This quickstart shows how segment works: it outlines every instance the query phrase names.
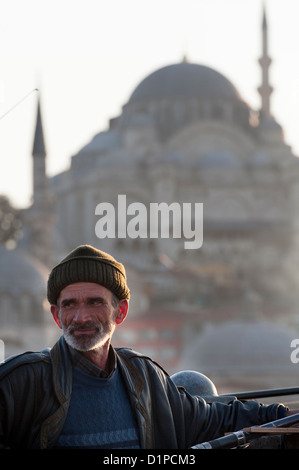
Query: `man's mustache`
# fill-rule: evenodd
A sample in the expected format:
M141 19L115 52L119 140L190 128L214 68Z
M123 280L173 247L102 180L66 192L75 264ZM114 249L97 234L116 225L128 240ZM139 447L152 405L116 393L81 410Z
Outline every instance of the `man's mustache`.
M87 322L83 324L79 324L73 323L68 327L68 332L71 333L75 331L82 331L90 329L96 329L96 331L100 331L101 327L102 326L95 322Z

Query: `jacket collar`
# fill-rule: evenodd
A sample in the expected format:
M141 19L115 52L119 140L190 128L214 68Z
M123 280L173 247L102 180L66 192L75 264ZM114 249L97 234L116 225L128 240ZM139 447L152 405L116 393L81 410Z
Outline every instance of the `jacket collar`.
M151 400L148 387L144 376L133 364L132 358L137 356L134 351L124 348L116 349L118 366L129 395L133 410L137 409L136 418L138 423L140 443L141 447L149 449L152 448L152 429L149 410L151 409Z
M53 380L53 384L56 395L60 403L63 404L70 397L72 389L72 363L70 354L67 345L63 336L60 337L60 338L50 351L51 361L52 359Z

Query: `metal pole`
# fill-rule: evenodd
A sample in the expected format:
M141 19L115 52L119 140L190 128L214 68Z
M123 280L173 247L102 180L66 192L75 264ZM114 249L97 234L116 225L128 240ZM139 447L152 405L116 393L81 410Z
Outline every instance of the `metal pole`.
M235 393L223 394L219 395L219 397L231 396L235 396L236 398L240 400L244 399L244 400L248 399L261 398L279 396L292 395L299 394L299 387L287 387L289 388L284 388L270 389L250 391L240 392Z

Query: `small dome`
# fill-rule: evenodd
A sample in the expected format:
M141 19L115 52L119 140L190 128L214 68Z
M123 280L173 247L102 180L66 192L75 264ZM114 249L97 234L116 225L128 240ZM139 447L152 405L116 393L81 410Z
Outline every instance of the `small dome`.
M0 295L9 294L15 297L24 294L40 297L42 295L46 296L46 287L48 272L46 268L40 263L19 249L12 250L8 250L4 247L0 245Z
M241 99L236 89L228 79L214 69L202 65L183 62L177 64L169 65L159 69L148 76L140 83L132 94L129 101L131 103L148 100L159 100L165 98L201 98L205 99L210 98L220 98L228 100L241 100Z
M296 336L296 332L280 325L264 321L229 321L223 324L214 326L208 325L205 329L185 350L182 361L182 368L192 368L208 375L212 373L223 375L227 373L237 373L244 374L253 372L260 374L271 372L279 373L290 368L292 364L290 360L290 355L291 351L290 346L291 342Z

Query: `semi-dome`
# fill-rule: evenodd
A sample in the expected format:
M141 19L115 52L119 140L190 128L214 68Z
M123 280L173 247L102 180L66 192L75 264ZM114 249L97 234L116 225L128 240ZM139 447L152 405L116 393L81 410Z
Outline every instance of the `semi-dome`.
M227 152L223 150L218 150L205 154L199 161L199 165L200 169L209 169L218 168L230 170L234 168L240 168L241 164L240 160L237 156L232 153Z
M20 248L13 250L7 250L4 246L0 246L0 303L1 325L1 340L3 340L5 347L5 358L13 355L22 353L29 350L33 351L37 351L47 346L51 346L58 338L60 334L60 330L53 327L53 321L46 302L46 285L48 276L48 272L47 268Z
M116 147L120 145L120 137L118 133L111 130L107 131L104 131L97 134L92 138L90 142L81 149L80 150L77 155L89 153L94 153L98 154L102 152L107 151Z
M159 69L147 76L136 88L132 94L129 101L131 103L149 100L158 100L164 98L221 98L227 100L240 100L240 96L236 89L229 80L220 73L210 67L193 63L184 62L176 64L169 65Z

